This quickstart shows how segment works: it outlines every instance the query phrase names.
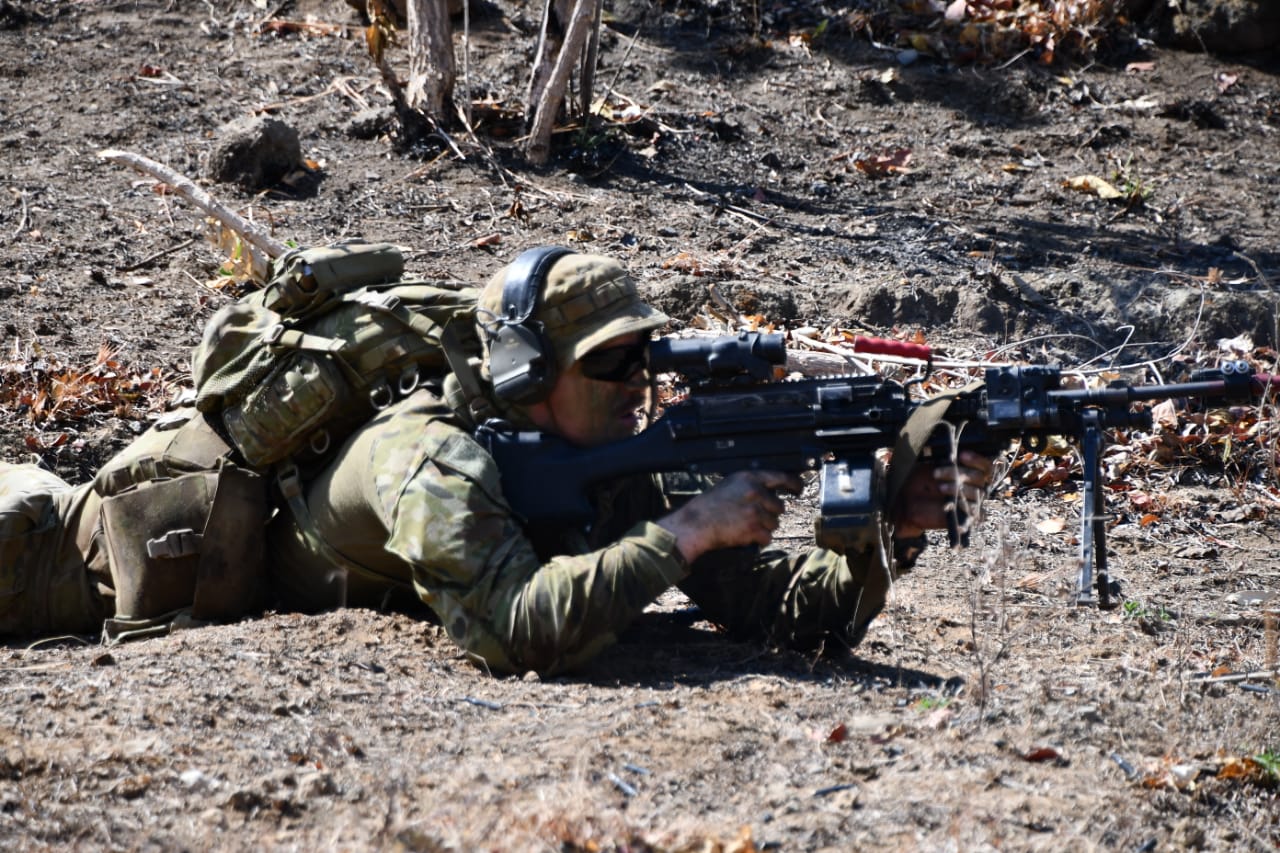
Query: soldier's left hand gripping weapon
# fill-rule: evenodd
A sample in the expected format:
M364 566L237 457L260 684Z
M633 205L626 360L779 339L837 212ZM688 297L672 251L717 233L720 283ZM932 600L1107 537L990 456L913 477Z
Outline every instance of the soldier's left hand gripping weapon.
M817 544L840 552L856 544L877 513L874 468L877 451L893 447L912 413L929 401L912 401L905 384L876 375L774 380L776 366L785 363L785 345L781 334L745 333L704 340L659 339L650 344L650 372L682 374L689 387L688 397L667 407L656 423L634 437L594 448L579 448L549 434L517 431L498 421L483 425L476 435L497 460L507 501L531 525L588 525L594 517L590 496L595 485L631 474L683 471L699 474L726 474L742 470L820 471L820 512L815 524ZM991 457L1003 452L1017 439L1034 452L1043 450L1053 435L1079 442L1083 461L1083 499L1077 603L1111 605L1105 539L1105 511L1101 461L1105 428L1151 428L1151 412L1135 403L1175 398L1220 399L1231 404L1255 401L1272 387L1280 388L1280 376L1254 373L1245 361L1198 373L1185 383L1137 386L1120 383L1097 389L1063 388L1061 368L1048 366L1004 366L987 368L984 382L954 394L928 442L934 462L945 462L963 448ZM861 351L929 358L928 347L861 338ZM952 519L952 542L962 541L963 519Z

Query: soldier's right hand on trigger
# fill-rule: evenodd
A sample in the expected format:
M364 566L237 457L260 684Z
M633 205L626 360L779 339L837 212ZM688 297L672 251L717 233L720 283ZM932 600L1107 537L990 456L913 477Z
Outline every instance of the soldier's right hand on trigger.
M775 471L745 471L730 475L710 490L692 499L678 510L659 520L658 524L674 534L677 539L677 546L685 560L691 563L706 552L717 549L753 545L765 546L769 544L779 524L779 518L785 508L785 503L778 495L779 490L797 495L804 486L799 476Z

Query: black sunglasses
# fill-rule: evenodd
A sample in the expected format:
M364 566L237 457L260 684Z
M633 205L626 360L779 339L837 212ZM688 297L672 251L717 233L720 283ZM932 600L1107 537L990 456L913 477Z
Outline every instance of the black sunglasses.
M646 365L648 344L647 339L635 343L594 350L579 358L578 362L581 366L581 371L584 376L593 380L609 382L624 382Z

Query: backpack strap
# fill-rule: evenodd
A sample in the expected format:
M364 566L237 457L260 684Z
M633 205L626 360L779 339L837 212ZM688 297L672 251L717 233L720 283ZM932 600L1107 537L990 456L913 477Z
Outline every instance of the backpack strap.
M342 349L345 344L342 340L303 332L299 330L289 328L283 324L277 324L265 333L263 340L266 345L283 349L290 349L332 353L336 353Z
M447 401L451 407L477 426L498 416L496 408L485 393L474 365L461 342L457 327L451 323L442 330L440 339L443 351L461 398L456 400L451 393ZM447 383L446 390L452 390L453 383Z

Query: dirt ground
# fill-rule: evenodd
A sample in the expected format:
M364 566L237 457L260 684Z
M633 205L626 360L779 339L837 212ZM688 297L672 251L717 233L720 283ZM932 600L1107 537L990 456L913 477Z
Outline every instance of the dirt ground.
M0 0L0 363L10 384L89 369L106 346L115 372L137 378L138 399L39 419L17 404L0 410L0 459L40 462L78 483L145 427L187 375L189 349L229 291L209 287L223 261L188 204L95 153L105 147L131 149L198 177L225 123L264 111L296 127L314 172L265 193L209 188L282 238L313 245L355 235L408 245L411 273L480 282L523 247L554 241L619 256L680 327L697 323L711 283L741 311L780 325L921 335L962 357L1152 367L1127 373L1138 381L1176 378L1179 361L1212 362L1224 337L1253 358L1274 352L1280 275L1280 64L1276 55L1211 55L1158 48L1142 27L1113 27L1090 56L1042 67L1031 55L977 66L906 54L862 7L627 0L609 8L597 84L616 120L558 135L554 163L540 171L522 165L514 136L538 19L527 4L474 6L467 77L478 133L454 132L456 148L398 152L361 112L388 106L350 8L338 1ZM1140 511L1133 484L1113 494L1110 543L1123 606L1110 611L1073 607L1079 480L1038 490L1013 477L1000 485L968 550L932 546L856 651L813 658L724 640L673 594L583 674L553 679L493 677L465 661L437 628L410 615L349 610L314 616L284 614L105 649L92 637L0 647L0 846L6 849L779 850L1275 849L1280 846L1280 688L1276 625L1262 600L1280 593L1276 479L1260 464L1137 468L1152 514ZM1123 196L1109 201L1064 185L1087 174L1107 179ZM786 528L784 544L803 547L809 518L802 502ZM262 27L269 18L336 25L298 29ZM858 163L895 162L905 170L876 177Z

